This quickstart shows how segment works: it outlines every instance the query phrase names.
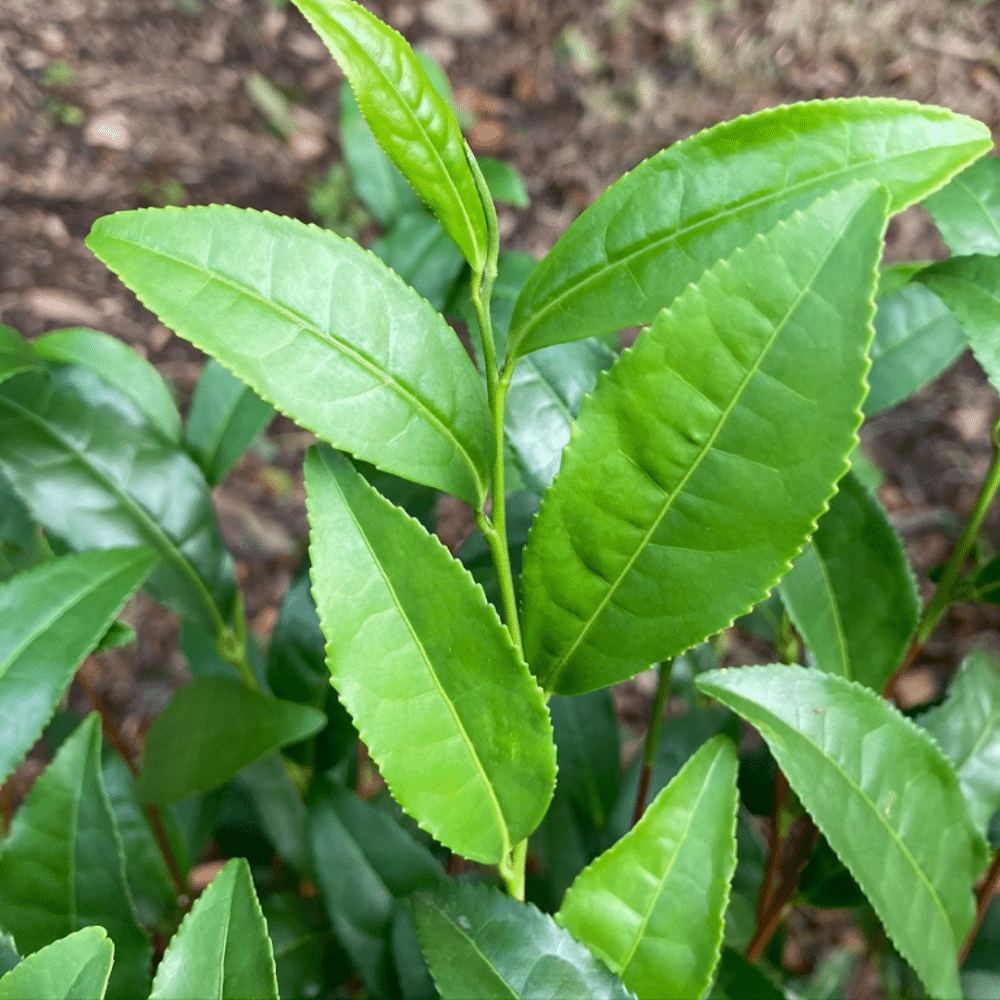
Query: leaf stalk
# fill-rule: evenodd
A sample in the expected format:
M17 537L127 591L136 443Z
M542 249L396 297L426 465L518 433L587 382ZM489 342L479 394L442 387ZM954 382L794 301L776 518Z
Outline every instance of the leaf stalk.
M633 828L638 822L644 813L653 765L662 727L663 713L667 695L669 691L674 660L674 658L657 665L658 677L657 686L652 705L650 719L644 744L643 761L636 801L632 819Z

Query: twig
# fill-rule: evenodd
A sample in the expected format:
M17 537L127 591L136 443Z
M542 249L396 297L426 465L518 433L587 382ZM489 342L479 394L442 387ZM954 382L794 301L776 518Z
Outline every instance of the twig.
M960 967L966 959L980 927L985 917L987 910L995 892L1000 884L1000 851L994 857L983 882L977 892L977 906L975 919L959 953L958 961Z
M673 664L673 658L664 664L658 665L658 676L657 687L651 709L651 713L644 746L643 762L635 805L631 825L634 827L642 816L645 808L654 760L662 726L663 709L670 686Z

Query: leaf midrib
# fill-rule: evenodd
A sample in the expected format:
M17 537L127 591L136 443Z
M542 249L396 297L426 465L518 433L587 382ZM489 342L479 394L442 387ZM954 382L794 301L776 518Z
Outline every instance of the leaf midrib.
M825 558L814 541L808 543L813 550L822 583L831 611L842 669L841 676L853 681L850 657L848 651L847 639L843 626L843 621L840 607L837 601L837 595L830 576Z

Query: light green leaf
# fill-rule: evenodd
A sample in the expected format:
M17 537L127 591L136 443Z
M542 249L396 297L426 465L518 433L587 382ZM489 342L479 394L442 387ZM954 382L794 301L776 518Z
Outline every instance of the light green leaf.
M811 652L819 669L851 679L879 692L899 665L918 622L920 606L914 578L901 543L878 502L850 472L843 477L826 513L820 518L815 533L780 584L781 597L792 620Z
M486 863L496 863L533 830L543 816L555 782L555 757L551 726L541 693L482 591L433 535L373 490L343 457L326 448L309 452L306 461L307 509L312 530L311 547L313 582L333 682L395 798L420 825L456 853Z
M47 333L33 341L34 351L41 357L53 362L76 364L89 370L129 398L155 428L169 441L179 442L181 425L177 407L161 376L151 364L122 341L95 330L84 328L68 328Z
M28 370L40 367L40 361L33 351L31 345L14 330L8 326L0 323L0 382Z
M397 475L436 487L478 505L485 495L492 442L484 388L460 341L437 312L371 253L325 230L289 219L226 206L120 212L97 221L86 243L168 326L214 357L278 409L328 442Z
M123 849L101 774L101 731L98 713L92 713L63 743L49 767L38 778L15 817L0 850L0 926L13 935L22 951L33 952L81 928L93 925L103 926L115 944L116 960L106 995L114 1000L146 995L149 987L150 943L138 924L125 879Z
M0 978L0 1000L101 1000L105 995L113 960L114 946L103 927L92 926L81 929L46 946L25 958L20 964Z
M791 105L728 121L676 144L645 161L612 186L572 224L534 274L517 302L511 329L510 346L518 355L555 343L647 324L708 267L826 193L858 181L875 180L890 190L890 215L919 200L989 149L993 143L984 125L943 109L886 99L852 98Z
M523 629L526 658L547 692L577 693L614 683L688 648L727 625L766 595L813 529L854 445L871 331L871 298L884 223L885 192L866 183L829 195L711 268L623 354L584 403L559 473L545 497L524 553Z
M333 929L369 991L377 997L394 996L396 979L402 971L392 962L392 932L402 900L418 889L428 889L444 881L444 874L435 858L386 814L342 788L322 780L314 786L309 802L309 830L317 879Z
M274 415L274 409L214 359L209 359L196 385L184 431L184 443L200 466L209 484L213 486L220 482L238 462L246 448L266 429Z
M939 706L920 716L917 721L933 736L957 771L962 790L977 829L985 836L991 818L1000 808L1000 664L986 651L975 651L964 660L951 682L946 700Z
M633 996L595 957L548 916L529 904L525 905L482 883L452 883L435 893L418 893L412 898L418 937L442 1000L540 1000L544 998L585 997L595 1000L626 1000Z
M654 1000L664 997L701 997L708 989L719 957L730 883L736 864L737 758L733 744L726 737L715 737L700 749L650 805L633 829L583 871L569 889L555 920L602 959L641 1000Z
M151 430L142 413L119 392L78 366L65 366L47 375L27 372L0 386L0 469L37 520L47 529L78 550L149 546L160 556L160 563L145 583L150 593L172 610L217 632L229 614L235 586L234 566L220 536L208 489L200 471L187 454Z
M971 888L986 860L986 846L969 820L957 776L933 740L872 691L836 676L793 665L723 670L702 675L697 682L701 690L728 705L759 730L800 801L863 890L897 949L917 972L931 996L958 997L956 952L971 926L975 909Z
M487 156L480 156L477 160L484 179L494 199L522 209L527 208L530 201L524 180L516 170L506 163Z
M221 1000L238 997L242 1000L279 1000L272 946L246 859L230 859L198 899L169 944L157 971L150 1000Z
M64 556L16 576L0 586L0 701L4 716L3 738L0 742L0 781L5 780L35 743L69 685L78 665L96 646L133 591L137 589L156 563L156 555L148 549L125 549Z
M207 791L229 779L241 769L284 745L297 742L314 734L325 725L326 715L314 708L272 698L226 677L203 677L181 688L154 721L146 737L142 766L136 784L136 793L140 801L162 803L177 801L196 791Z
M1000 391L1000 262L1000 257L976 255L950 258L918 272L914 279L923 283L940 298L962 326L976 359L982 367L992 385Z
M878 299L874 323L875 335L870 352L872 366L868 376L870 389L863 406L864 415L870 416L898 403L931 381L952 364L966 346L966 338L958 322L941 300L926 287L918 283L910 283Z
M993 256L1000 254L1000 160L991 156L981 159L956 176L945 186L925 199L924 206L932 216L946 244L954 255L984 254Z
M486 260L489 240L486 216L467 157L468 153L458 121L447 102L438 92L405 39L352 0L294 0L344 71L361 109L381 147L436 216L475 271L480 271Z

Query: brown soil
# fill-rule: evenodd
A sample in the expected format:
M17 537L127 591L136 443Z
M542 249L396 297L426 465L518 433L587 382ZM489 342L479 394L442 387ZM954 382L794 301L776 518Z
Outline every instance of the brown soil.
M124 339L156 364L185 406L200 370L201 356L155 320L87 251L82 241L95 219L111 211L151 204L230 202L308 219L305 187L339 157L336 123L341 75L294 7L259 0L0 0L0 320L31 336L62 326L90 325ZM420 3L385 0L367 5L444 65L472 122L467 135L475 149L511 161L527 179L533 203L526 211L501 210L504 244L541 256L580 211L620 174L663 146L719 121L776 104L831 96L886 95L944 105L1000 128L1000 4L958 0L462 0ZM967 356L932 386L866 427L864 445L888 474L882 497L907 539L918 571L941 560L951 541L940 525L949 512L965 517L985 466L997 401L974 362ZM307 437L281 418L216 493L221 522L238 561L253 630L265 642L306 536L299 465ZM184 673L172 617L140 597L130 612L139 626L139 648L88 664L88 674L126 721L126 732L134 741ZM997 638L1000 619L978 610L959 609L929 648L911 696L916 703L933 697L968 645ZM926 214L916 208L891 223L886 256L891 260L936 258L945 252ZM247 91L252 74L261 74L293 101L294 129L282 139ZM647 686L638 684L639 716L648 700Z

